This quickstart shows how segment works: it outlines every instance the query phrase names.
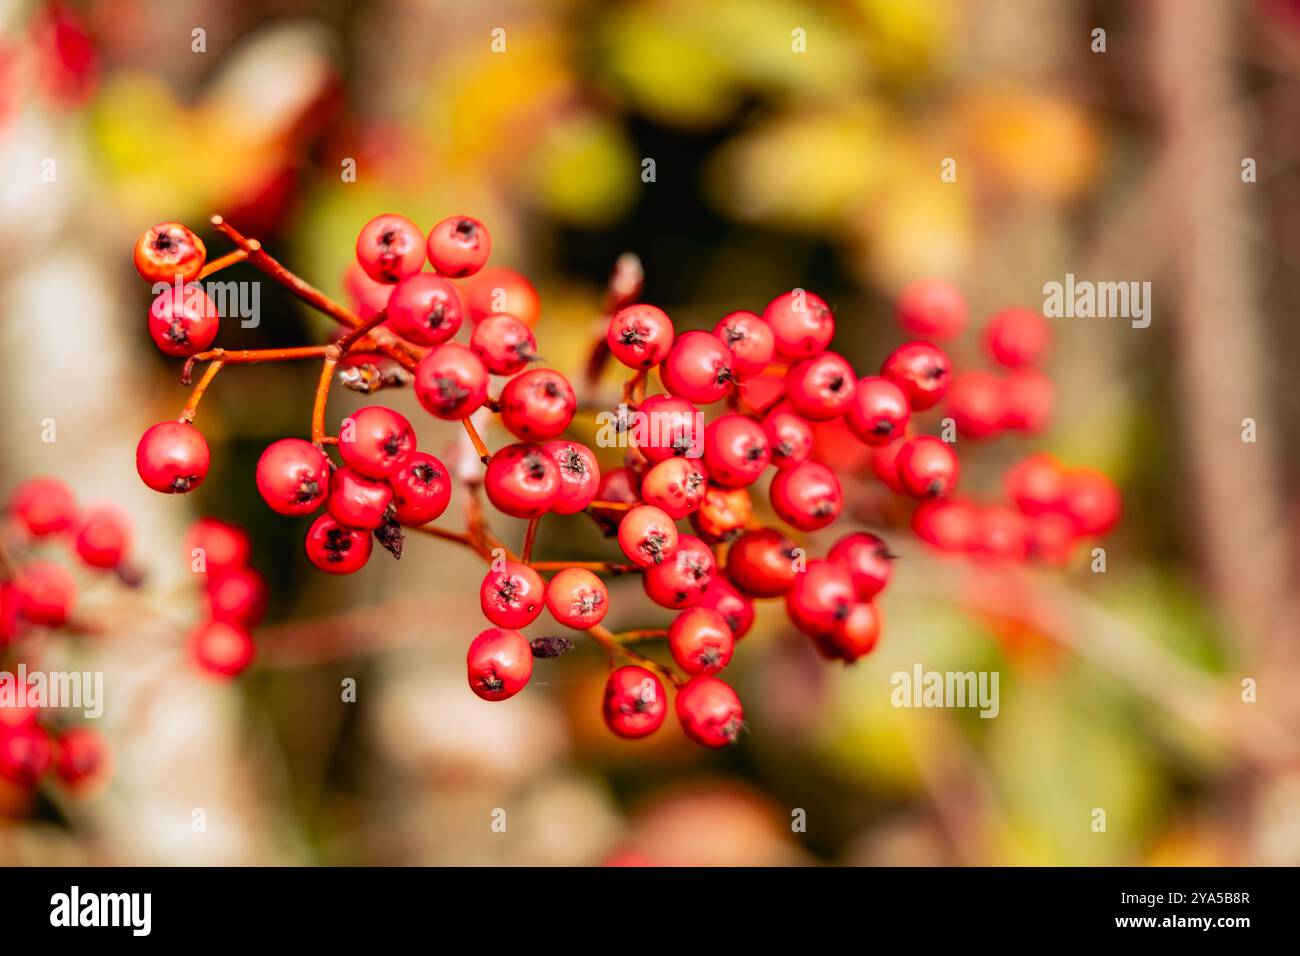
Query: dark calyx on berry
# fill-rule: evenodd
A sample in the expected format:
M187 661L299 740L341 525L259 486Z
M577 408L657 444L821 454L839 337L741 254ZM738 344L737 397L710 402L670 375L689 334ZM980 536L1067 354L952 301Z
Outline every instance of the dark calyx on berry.
M764 452L764 448L760 445L753 445L746 450L744 457L746 461L752 462L760 460L763 456Z
M510 604L514 602L518 595L520 588L519 581L512 577L503 579L497 589L497 596L504 604Z
M426 462L420 462L412 467L412 473L417 480L422 484L427 485L439 480L442 478L442 474L433 466Z
M693 491L697 490L701 485L705 483L705 479L703 475L698 472L693 472L686 478L685 483L688 490Z
M571 448L565 451L562 456L561 467L570 474L578 476L586 476L587 472L587 467L581 455L575 450Z
M649 555L656 565L661 564L664 559L663 549L666 543L666 536L660 532L651 532L646 538L643 548Z
M304 504L316 498L320 492L320 487L318 482L313 479L306 479L299 483L298 487L294 497L295 502L299 504Z
M554 658L562 655L574 647L573 641L565 637L559 636L546 636L533 639L530 643L530 647L534 656L538 658Z
M178 345L187 345L189 341L188 335L182 323L178 320L174 319L168 328L167 335L168 339Z
M469 389L463 387L457 379L450 377L435 377L433 387L437 390L440 407L449 410L453 409L466 399L470 393Z
M183 493L187 492L201 481L201 477L194 475L176 476L172 482L172 488L175 493Z
M530 479L539 481L546 477L547 472L545 460L539 455L535 453L529 453L524 460L525 473Z
M353 543L350 533L343 528L331 528L326 533L326 539L324 547L327 560L335 562L342 561L347 552L351 550Z
M879 419L873 428L873 433L878 435L885 436L892 434L895 426L893 422L886 419Z

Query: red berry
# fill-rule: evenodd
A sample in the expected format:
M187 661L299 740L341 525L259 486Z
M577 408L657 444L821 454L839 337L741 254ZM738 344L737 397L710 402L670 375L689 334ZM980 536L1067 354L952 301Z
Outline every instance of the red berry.
M1003 413L1001 424L1005 428L1034 432L1042 431L1050 418L1054 402L1055 389L1051 380L1041 372L1030 368L1019 368L1008 373L1003 380Z
M790 525L804 531L816 530L832 523L843 510L843 494L838 480L827 466L815 460L810 460L776 474L769 488L770 501L777 515Z
M446 509L450 500L452 486L451 477L442 462L433 455L417 451L408 456L397 473L389 480L394 492L395 520L401 524L411 526L423 525L438 518Z
M979 557L995 561L1021 562L1028 558L1032 545L1032 527L1029 520L1021 513L1011 508L1002 506L989 506L978 509L976 517L974 538L971 543L971 551Z
M356 247L357 260L370 278L383 283L394 284L409 276L419 273L426 260L425 238L418 226L408 218L395 214L384 214L371 219L359 232Z
M247 564L251 554L251 542L248 535L242 528L214 518L206 517L198 520L191 528L186 537L186 559L194 573L210 575L214 577Z
M1110 478L1101 472L1093 469L1080 468L1068 471L1065 481L1063 506L1064 512L1071 520L1077 533L1084 536L1099 536L1108 533L1119 521L1122 511L1122 499L1118 489Z
M480 633L470 645L467 656L468 677L469 685L476 695L485 700L496 701L507 699L520 691L529 681L533 668L533 655L528 642L518 630L491 628Z
M65 623L75 604L77 595L76 583L70 572L61 566L47 561L38 560L28 562L19 568L13 580L13 584L19 614L30 623L52 627L60 627Z
M539 574L526 564L506 560L499 570L491 570L485 577L480 588L480 603L484 614L490 622L504 628L518 629L532 623L540 614L545 601L546 586Z
M108 752L103 737L95 731L81 727L74 727L58 737L55 743L55 770L62 782L74 791L85 791L91 789L106 776L108 761Z
M120 564L130 549L132 535L129 521L123 512L114 505L99 505L88 510L82 523L75 544L77 553L84 563L91 567L111 570Z
M414 372L414 388L421 405L432 415L445 420L460 420L466 418L483 405L487 398L488 386L488 370L476 353L459 343L448 342L431 351L421 359Z
M695 678L678 690L675 705L676 713L686 735L695 742L710 748L721 748L735 743L744 727L743 709L738 697L730 686L713 677L701 676Z
M868 376L859 380L844 419L852 432L864 443L873 447L883 446L903 434L910 417L910 408L906 394L893 382L880 376Z
M1046 355L1051 345L1052 331L1049 322L1038 312L1023 308L1006 308L995 313L989 320L983 332L983 344L990 357L999 364L1012 368L1040 363Z
M669 515L661 509L650 505L641 505L627 511L618 527L618 539L620 547L628 559L639 567L646 568L658 565L673 554L678 545L678 530Z
M947 395L947 407L960 434L973 439L987 438L997 433L1002 426L1005 411L1003 404L1005 389L1003 382L999 377L991 373L975 370L957 374L952 378Z
M200 667L211 674L226 677L236 676L247 668L254 657L255 649L251 635L241 626L223 621L210 620L198 628L190 638L190 652Z
M33 788L49 768L52 757L52 749L46 731L38 724L33 722L10 728L0 728L0 779L23 788Z
M345 272L343 283L353 309L364 320L370 319L381 310L385 309L394 290L393 285L379 282L371 278L356 260L350 262Z
M383 406L366 406L355 412L341 424L338 450L345 464L363 476L376 479L387 479L398 471L406 459L416 448L416 437L408 420L396 411Z
M731 390L734 380L731 366L733 361L730 351L716 335L701 331L689 331L678 336L660 367L660 377L664 387L670 394L694 403L707 404L724 398Z
M951 493L957 482L959 474L959 464L956 454L949 445L932 436L918 436L905 443L897 455L898 479L903 492L917 499L944 497Z
M448 341L459 331L462 323L462 304L458 290L448 279L428 273L417 273L402 280L393 291L387 305L388 317L386 324L394 333L418 345L436 346Z
M489 499L498 510L513 517L532 519L550 510L560 493L562 480L556 461L540 447L532 444L514 444L501 449L492 456L485 473L484 487Z
M218 577L209 579L207 597L209 616L213 619L244 628L251 628L260 623L265 614L267 602L267 589L265 580L261 574L252 568L242 567L227 572Z
M0 650L6 647L21 632L24 623L20 618L19 599L11 581L2 581L0 585Z
M468 280L464 287L465 299L472 318L477 321L489 315L504 314L512 315L531 328L535 326L540 316L540 298L536 290L526 278L517 272L503 267L493 267L481 271Z
M968 551L974 546L978 516L977 509L964 499L956 498L924 500L913 513L911 524L914 532L920 539L942 551L957 553Z
M564 375L550 369L535 369L523 373L510 380L503 389L499 398L501 422L513 435L524 441L543 441L557 437L568 427L576 411L577 403L572 387Z
M172 356L191 356L208 349L216 338L219 328L220 317L215 304L199 285L191 284L180 288L170 286L156 297L150 307L148 326L150 336L161 351Z
M143 278L152 282L163 282L174 283L178 277L182 283L187 283L198 276L206 261L206 249L204 244L191 229L178 222L164 222L150 228L139 237L134 248L134 261L136 269Z
M76 500L70 489L60 480L49 477L38 477L23 482L15 490L10 499L9 510L28 533L39 537L64 531L73 527L78 519Z
M887 586L892 575L894 557L885 541L876 535L865 532L855 532L841 537L828 552L827 560L841 562L849 569L858 601L869 601Z
M322 514L312 524L307 534L305 545L307 557L320 570L335 574L352 574L365 565L371 555L373 544L371 536L368 532L344 526L329 514Z
M561 480L559 493L551 509L555 514L566 515L575 514L585 509L596 497L600 482L600 472L594 453L584 445L566 440L553 440L542 445L543 451L553 459L558 467Z
M718 485L730 488L746 487L756 481L769 463L771 454L768 439L762 426L751 418L738 414L724 414L712 421L705 430L704 447L704 462L711 480Z
M686 673L693 676L714 674L727 666L731 659L734 649L734 637L721 613L709 608L693 607L679 613L668 630L668 645L673 658Z
M878 642L881 624L879 613L875 605L869 602L859 602L849 606L842 619L837 621L829 631L813 635L814 643L820 653L828 659L853 662L871 651Z
M893 382L904 392L913 411L922 411L935 405L942 399L947 390L951 366L947 355L935 346L927 342L909 342L896 348L886 359L882 365L881 376Z
M312 443L301 439L285 438L277 441L268 446L259 459L255 474L258 491L271 509L279 514L293 516L308 514L316 510L328 494L330 477L330 462L326 455Z
M786 395L791 408L803 417L812 421L829 421L845 413L852 406L857 378L851 366L842 356L832 352L823 352L817 355L794 363L786 374Z
M819 559L808 562L805 571L798 575L785 595L787 613L792 623L802 631L810 635L828 634L847 617L851 607L857 600L852 575L846 563Z
M761 528L746 533L736 540L727 552L726 570L730 580L747 593L760 597L776 597L786 593L799 573L796 569L796 542L774 528Z
M697 460L688 458L670 458L656 464L641 478L641 496L645 503L659 507L674 520L681 519L700 507L707 489L707 475Z
M709 608L721 614L736 640L743 638L749 631L753 625L755 613L752 599L738 591L729 581L720 576L715 576L708 586L696 607Z
M635 304L622 309L611 318L606 337L611 354L622 364L635 370L645 370L660 364L668 355L674 339L674 327L668 315L657 307L646 304Z
M1003 484L1008 498L1026 515L1033 516L1062 510L1066 491L1066 473L1060 463L1050 455L1039 453L1028 456L1015 464L1005 473Z
M167 493L185 493L200 486L207 474L211 461L209 448L202 434L190 424L166 420L151 427L143 435L137 447L136 460L138 473L146 485L156 491Z
M1043 513L1030 519L1031 553L1034 558L1050 565L1062 566L1068 563L1078 541L1072 521L1066 515L1054 513Z
M698 458L703 454L705 427L703 416L695 406L686 400L665 395L654 395L641 402L632 423L631 442L649 462L655 463L674 457Z
M657 730L663 722L666 711L666 696L662 682L652 671L638 666L624 666L611 671L606 686L603 707L604 718L609 729L621 737L633 739L645 736Z
M834 335L835 321L829 306L818 295L799 289L778 296L767 305L762 316L774 333L775 356L790 362L810 357L824 350L830 343Z
M599 624L608 611L609 599L607 588L601 580L589 570L578 568L567 568L555 574L547 585L545 597L547 608L558 623L575 629L584 630Z
M386 482L368 478L347 467L343 467L334 471L330 481L330 489L326 504L329 514L342 525L362 530L371 531L383 524L394 497L393 488Z
M693 527L704 539L711 541L730 540L740 534L753 518L753 506L748 490L743 488L727 489L710 484L706 489L705 496L698 509L691 513L690 520Z
M779 470L785 470L806 461L812 454L814 439L812 427L807 420L794 413L787 404L783 403L770 411L763 420L762 427L768 439L771 451L771 463Z
M732 371L738 378L756 375L764 371L773 358L775 345L772 328L752 311L737 311L729 314L719 321L713 332L730 350L733 358Z
M945 281L937 279L925 279L911 283L900 292L895 307L895 316L903 330L912 336L939 341L954 338L962 332L967 322L967 307L964 297L956 287Z
M513 316L507 315L488 316L476 324L471 335L470 347L479 356L491 374L508 376L515 375L537 359L537 344L533 333L529 327Z
M899 453L908 440L906 437L901 437L884 445L872 448L870 462L873 473L888 487L896 493L903 493L903 489L898 477L897 458Z
M698 604L714 577L716 566L712 552L698 537L679 533L677 549L662 563L643 570L644 590L651 600L664 607L678 609Z
M427 243L427 256L436 271L444 275L455 277L465 277L479 272L488 260L492 246L490 234L481 221L467 216L455 216L440 221L429 233Z

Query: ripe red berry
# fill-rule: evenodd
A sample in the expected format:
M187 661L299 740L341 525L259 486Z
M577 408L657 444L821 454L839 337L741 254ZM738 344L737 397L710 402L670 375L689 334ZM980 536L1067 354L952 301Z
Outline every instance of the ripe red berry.
M33 722L10 728L0 728L0 779L23 788L33 788L49 768L52 757L52 748L46 731L37 723Z
M143 278L152 282L175 282L178 277L182 283L187 283L198 276L206 261L206 249L204 243L192 230L178 222L165 222L149 228L138 238L134 250L134 261L136 269Z
M14 490L9 503L9 510L27 533L39 537L64 531L73 527L78 519L76 500L70 489L60 480L50 477L38 477L23 482Z
M738 414L723 414L706 426L704 442L704 462L711 480L718 485L729 488L745 487L756 481L769 463L771 453L768 439L762 426L751 418Z
M1042 513L1030 519L1031 554L1035 559L1051 565L1062 566L1068 563L1078 542L1073 523L1066 515L1055 513Z
M488 386L488 371L477 354L467 347L455 342L448 342L432 350L421 359L414 373L414 388L421 405L432 415L445 420L458 420L466 418L483 405L487 398Z
M1046 355L1051 345L1052 333L1051 326L1041 313L1023 308L1005 308L995 313L986 324L983 334L983 344L990 357L999 364L1012 368L1040 363Z
M566 377L553 369L534 369L512 378L503 389L499 398L501 422L513 435L524 441L543 441L558 437L569 425L577 409L576 395Z
M1005 472L1003 485L1008 498L1026 515L1033 516L1062 510L1066 491L1066 471L1057 460L1050 455L1039 453L1028 456L1017 463Z
M831 660L840 660L850 663L870 652L878 642L881 623L879 613L874 604L869 602L859 602L850 605L842 618L828 631L812 635L816 647L823 656Z
M666 696L662 682L652 671L638 666L623 666L612 671L606 684L603 707L605 721L611 731L624 738L635 739L652 733L662 725L666 711Z
M259 459L255 475L257 488L267 505L276 513L292 516L308 514L316 510L328 494L330 477L330 462L326 455L312 443L301 439L284 438L269 445Z
M808 460L812 453L814 438L812 427L807 420L794 413L787 404L783 403L769 411L763 420L762 425L771 449L771 463L779 470L785 470Z
M19 614L30 623L52 627L60 627L66 622L76 601L77 594L76 583L70 572L60 565L47 561L37 560L28 562L19 568L13 580L13 585Z
M727 553L726 572L731 581L746 592L759 597L776 597L785 593L793 583L798 572L796 568L796 542L774 528L761 528L745 533L733 543Z
M631 442L649 462L655 463L674 457L699 458L703 453L705 429L703 416L695 406L686 400L665 395L654 395L641 402L632 423Z
M830 343L834 335L835 321L829 306L818 296L800 288L778 296L767 305L762 316L773 332L776 356L790 362L810 357L824 350Z
M729 314L719 321L713 332L730 350L733 358L732 372L738 378L756 375L764 371L773 358L775 344L772 328L755 313L748 311L737 311Z
M190 529L186 537L186 560L195 574L217 576L231 569L241 567L247 563L251 554L251 541L243 529L215 518L207 517L198 520Z
M753 625L755 613L752 599L742 593L724 577L715 575L696 606L714 610L721 614L735 639L739 640L747 634Z
M1003 506L988 506L977 509L974 535L970 549L978 557L992 561L1020 562L1028 559L1032 546L1032 527L1029 519L1016 510Z
M828 552L827 560L842 562L850 571L858 601L869 601L887 586L892 575L894 557L885 541L876 535L866 532L855 532L841 537Z
M947 407L960 434L971 439L987 438L997 433L1004 420L1004 400L1005 388L1002 380L994 374L977 370L971 370L953 376L947 395Z
M880 447L902 435L910 417L910 407L906 394L893 382L880 376L868 376L859 380L844 419L851 431L864 443L873 447Z
M841 356L833 352L823 352L818 355L793 363L786 374L786 395L791 408L800 415L812 421L829 421L845 413L853 403L856 381L856 376L850 364Z
M396 411L383 406L365 406L343 421L337 447L345 464L363 476L376 479L387 479L398 471L406 459L416 448L416 437L408 420Z
M24 622L20 619L19 600L11 581L2 581L0 585L0 650L8 646L23 628Z
M957 457L951 446L932 436L919 436L906 442L899 451L897 458L898 479L903 492L917 499L943 497L951 493L957 482L959 474L959 465Z
M108 751L102 736L95 731L82 727L74 727L60 735L55 742L55 753L54 768L62 783L74 791L83 792L93 789L107 775Z
M686 673L693 676L713 674L728 666L734 650L734 637L721 613L709 608L693 607L679 613L668 629L668 645L673 658Z
M467 656L468 680L472 691L482 699L492 701L504 700L519 692L529 681L533 668L533 655L528 642L518 630L491 628L481 632L470 645Z
M674 340L674 327L668 315L657 307L646 304L636 304L621 309L611 318L606 337L611 354L623 365L636 370L645 370L660 364L668 355Z
M965 552L972 548L975 539L978 510L963 498L946 498L922 501L913 514L911 524L913 530L917 537L942 551L956 553Z
M551 509L555 514L566 515L575 514L585 509L596 497L600 482L600 472L594 453L583 444L566 440L558 439L546 443L541 447L558 465L561 480L560 489Z
M661 509L650 505L641 505L627 511L618 527L618 539L620 547L628 559L639 567L648 568L660 564L674 553L678 545L678 530L669 515Z
M897 465L897 456L909 439L905 437L900 437L887 444L872 448L870 458L871 468L876 477L894 492L901 494L903 489L899 480Z
M730 540L740 534L753 518L753 506L748 490L743 488L727 489L710 484L706 489L705 496L698 509L691 513L690 520L693 527L700 536L709 541L719 541Z
M487 316L475 325L471 337L470 346L481 359L491 374L508 376L515 375L537 359L537 344L534 334L528 326L513 316L507 315Z
M447 278L429 273L417 273L402 280L393 291L387 305L388 317L386 324L394 333L415 344L425 346L436 346L448 341L459 331L463 320L462 311L463 307L458 290Z
M514 444L502 448L492 456L485 473L484 487L490 501L499 511L516 518L535 518L551 509L560 492L561 478L558 465L541 447L531 444Z
M359 232L356 247L357 260L370 278L383 283L394 284L409 276L419 273L426 260L425 236L417 225L406 217L395 214L384 214L371 219Z
M729 349L716 335L702 331L690 331L678 335L660 367L660 377L665 389L671 394L697 404L707 404L724 398L731 390L734 380L731 366L733 359Z
M351 261L346 269L343 284L353 310L364 320L370 319L381 310L385 309L394 290L393 285L376 281L369 276L357 261Z
M1108 533L1119 521L1122 511L1122 500L1119 490L1108 476L1094 469L1080 468L1068 472L1065 479L1063 506L1064 513L1070 518L1077 533L1084 536L1099 536Z
M491 570L485 577L480 588L480 603L484 614L490 622L504 628L519 629L531 624L540 614L545 602L546 585L539 574L526 564L505 560L499 570Z
M215 304L199 285L193 284L179 288L170 286L156 297L151 304L148 322L149 334L160 350L171 356L191 356L210 348L218 333L220 317Z
M77 553L84 563L91 567L110 570L120 565L130 548L132 535L129 521L123 512L114 505L99 505L88 510L81 524L75 544Z
M213 619L244 628L251 628L260 623L265 614L267 602L267 588L265 580L261 574L252 568L242 567L227 572L218 577L209 579L207 594L209 616Z
M695 678L678 690L675 705L676 713L686 735L695 742L710 748L721 748L735 743L744 727L743 708L738 697L730 686L713 677L701 676Z
M540 297L531 283L519 273L505 267L491 267L483 270L469 279L463 287L466 303L475 322L489 315L504 314L512 315L531 328L535 326L540 316Z
M707 475L697 460L688 458L669 458L655 465L642 476L641 495L645 503L659 507L675 520L685 517L700 506L707 489Z
M802 631L810 635L828 634L832 632L837 624L847 617L850 609L857 599L852 575L847 565L843 562L818 559L809 561L804 572L798 575L785 595L787 613L792 623Z
M308 559L320 570L335 574L352 574L365 565L371 555L373 544L371 536L368 532L344 526L329 514L322 514L311 525L305 541L305 548Z
M165 421L151 427L144 433L137 447L136 460L138 473L146 485L156 491L167 493L185 493L201 485L210 467L210 451L202 434L193 425L174 421Z
M581 630L588 629L600 623L608 611L609 600L608 591L604 583L591 571L580 568L566 568L553 576L547 585L545 599L548 610L557 622L565 626Z
M816 530L832 523L841 513L843 506L843 494L838 480L830 469L819 461L810 460L786 470L779 471L772 481L769 491L771 503L778 516L793 527L806 531Z
M692 535L679 534L677 549L663 563L644 569L643 574L644 591L651 600L664 607L679 609L698 604L715 575L716 564L712 553L704 542Z
M912 411L922 411L935 405L942 399L947 390L951 366L947 355L929 342L909 342L896 348L886 359L882 365L881 376L893 382L905 393Z
M440 221L429 233L427 243L427 256L436 271L444 275L455 277L465 277L479 272L488 260L492 246L490 234L481 221L467 216L455 216Z
M962 332L967 322L967 307L964 297L958 289L950 283L937 279L925 279L912 282L900 292L895 307L895 317L904 331L916 337L938 341L954 338Z
M326 506L330 515L341 524L357 529L370 531L379 527L384 521L394 497L393 489L387 482L368 478L347 467L336 469L331 478Z
M1019 368L1008 373L1003 379L1003 414L1001 423L1004 428L1026 431L1032 433L1042 431L1050 418L1054 402L1055 388L1050 378L1033 368Z
M190 653L202 669L211 674L224 677L236 676L248 667L255 654L253 639L246 629L226 621L210 620L199 627L190 637Z

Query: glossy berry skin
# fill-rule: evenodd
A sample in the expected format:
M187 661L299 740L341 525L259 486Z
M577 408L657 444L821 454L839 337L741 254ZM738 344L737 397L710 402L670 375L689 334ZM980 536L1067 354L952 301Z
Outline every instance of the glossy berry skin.
M918 436L905 443L899 451L896 462L899 483L904 493L916 499L945 497L953 491L959 476L959 466L957 457L951 446L932 436Z
M210 618L244 628L251 628L260 623L265 614L268 596L266 582L262 575L252 568L242 567L228 572L210 580L207 592L207 604Z
M897 460L898 454L909 439L905 437L901 437L895 440L872 449L870 459L870 464L874 475L895 493L902 494L903 489L898 477Z
M922 411L936 405L947 391L951 368L950 361L944 352L928 342L909 342L896 348L885 360L881 368L881 376L893 382L905 393L912 411Z
M132 537L130 523L122 512L114 506L104 505L88 510L78 532L75 544L76 553L87 566L100 569L111 569L119 566L129 552Z
M753 312L743 310L730 313L719 321L713 332L731 351L733 359L732 370L737 379L759 374L764 371L773 358L775 346L774 337L771 327Z
M696 459L685 458L670 458L655 465L643 476L641 484L641 497L645 503L659 507L674 520L679 520L699 508L703 501L707 488L707 474Z
M200 518L190 529L185 540L185 558L193 573L216 577L232 569L244 566L249 560L251 553L251 542L247 533L242 528L211 517Z
M165 421L151 427L145 432L137 446L136 459L138 473L147 486L162 493L184 493L199 487L208 473L211 461L209 448L203 436L193 425L172 421Z
M44 560L28 561L19 568L13 580L13 585L19 615L30 623L50 627L60 627L66 622L76 602L77 592L75 580L69 571L60 565Z
M771 450L771 463L779 470L786 470L808 460L812 453L814 441L813 430L808 421L794 412L787 404L783 403L772 409L763 419L762 426Z
M674 328L670 318L663 310L649 304L634 304L621 309L611 318L606 338L611 353L620 363L634 370L646 370L660 364L668 355L674 340Z
M218 334L220 318L216 305L199 285L190 285L181 288L169 287L156 297L150 307L148 329L150 336L161 351L171 356L184 357L192 356L209 348Z
M362 268L359 262L353 261L349 265L344 275L343 284L351 306L364 322L386 307L394 290L394 286L371 279Z
M551 509L555 514L566 515L575 514L585 509L596 497L600 482L600 472L594 453L583 444L566 440L558 439L546 443L541 447L558 465L561 480L560 489Z
M521 374L510 380L502 390L499 401L501 423L514 435L522 441L543 441L557 437L568 427L577 409L576 395L566 377L552 369L535 369Z
M867 376L858 381L853 397L845 416L845 422L856 437L869 447L881 447L904 433L910 417L911 410L906 394L894 382L879 376Z
M741 592L725 578L715 575L696 607L709 608L720 613L736 640L740 640L749 632L754 622L755 613L752 599Z
M446 420L460 420L466 418L483 405L487 398L489 377L488 372L481 359L470 349L456 342L447 342L426 354L417 365L414 375L414 389L421 404L431 415Z
M83 727L73 727L56 738L54 749L54 769L61 782L73 791L84 792L94 788L106 775L109 757L106 744L100 734Z
M711 333L700 331L689 331L678 336L660 367L660 376L664 387L670 394L696 404L708 404L724 398L731 390L734 380L732 369L733 356L723 342Z
M484 700L499 701L514 696L529 682L533 668L533 656L528 641L515 629L491 628L481 632L470 645L467 655L468 682L474 693Z
M634 739L650 735L662 725L666 713L667 699L663 685L657 675L643 667L631 665L617 668L609 676L604 693L603 710L605 721L610 730L622 738Z
M710 422L706 428L704 442L704 462L711 481L718 485L729 488L744 488L757 480L769 463L771 453L767 436L760 424L749 417L737 414L724 414Z
M974 544L979 511L967 501L960 498L947 498L922 501L912 516L911 527L919 539L944 552L959 553L970 550Z
M183 283L189 282L198 276L206 261L206 249L204 243L192 230L178 222L165 222L149 228L137 240L134 250L134 263L139 274L148 281L174 283L178 278Z
M416 439L409 421L396 411L383 406L365 406L343 421L337 448L345 464L361 475L375 479L387 479L397 472L405 460L416 448Z
M992 360L1001 365L1010 368L1039 364L1046 356L1051 346L1052 330L1049 322L1041 313L1025 308L1007 308L999 311L990 318L983 331L982 343L986 352Z
M828 467L818 461L810 460L789 469L778 472L769 489L771 503L778 517L799 530L811 531L830 525L843 510L843 496L839 481Z
M787 613L792 623L803 632L813 636L832 632L838 623L847 617L850 607L857 600L851 572L843 562L818 559L808 562L806 570L797 576L785 596Z
M347 467L335 469L331 478L326 506L328 513L341 524L361 530L372 531L384 522L394 497L393 489L387 482L368 478Z
M313 513L328 496L331 469L328 457L311 442L294 438L285 438L272 443L261 455L255 472L256 486L264 501L276 513L289 516L297 516Z
M558 623L575 629L586 630L600 623L607 613L609 606L608 590L602 581L591 571L580 568L567 568L555 574L547 584L545 598L547 608Z
M843 415L852 406L856 384L856 376L850 364L841 356L833 352L823 352L818 355L793 363L786 374L786 390L787 400L794 411L810 421L828 421Z
M373 543L371 533L342 525L329 514L322 514L311 525L305 541L306 554L311 563L321 570L333 574L351 574L364 566L372 553Z
M402 280L393 291L387 305L388 317L385 324L396 334L415 344L432 347L448 341L459 331L463 320L461 298L456 288L448 279L429 273L417 273Z
M10 499L9 510L28 534L37 537L58 533L72 528L78 520L77 504L72 492L60 479L40 477L26 480L16 488Z
M251 636L246 629L224 621L210 620L198 628L190 637L190 653L202 670L219 677L234 677L246 669L252 661L255 654L255 647Z
M528 326L513 316L507 315L496 315L487 317L475 324L469 346L480 357L490 374L508 376L515 375L537 359L537 344L534 334Z
M1055 388L1050 378L1035 369L1029 368L1019 368L1008 373L1002 380L1002 394L1003 412L1000 425L1005 428L1035 433L1042 431L1048 423L1054 403Z
M734 744L744 727L743 709L740 700L731 687L714 677L700 675L679 689L674 707L685 735L700 745L716 749Z
M1077 534L1085 536L1095 536L1107 534L1119 522L1122 512L1122 499L1118 489L1110 478L1101 472L1093 469L1080 468L1069 471L1066 476L1062 506L1064 512L1071 521Z
M539 573L521 562L505 561L500 570L491 570L485 577L480 588L480 603L484 614L490 622L504 628L519 629L531 624L541 613L546 597L546 585Z
M426 259L425 236L416 224L407 218L396 214L383 214L372 219L360 230L356 245L357 260L369 277L378 282L394 284L421 271Z
M1038 453L1026 457L1012 466L1004 475L1003 485L1007 496L1023 514L1034 516L1063 510L1066 492L1066 472L1059 462L1050 455Z
M640 404L632 425L631 441L648 461L655 463L674 457L698 458L703 454L705 430L703 416L695 406L686 400L665 395L656 395L648 398Z
M887 586L892 576L894 556L883 539L869 532L856 532L840 537L827 554L827 560L844 564L850 572L858 601L869 601Z
M958 289L950 283L940 279L924 279L911 283L900 292L895 305L895 316L902 329L910 335L934 341L944 341L958 336L965 328L968 317L967 305L964 297Z
M706 489L705 496L698 509L691 513L690 519L693 529L706 541L730 540L740 534L753 517L753 505L748 491L743 488L727 489L710 484Z
M668 629L668 645L673 658L686 673L693 676L714 674L726 667L734 652L734 637L722 614L710 608L693 607L679 613Z
M974 535L970 548L971 552L984 561L1022 563L1030 556L1033 542L1031 522L1028 518L1013 508L996 505L983 507L977 510Z
M31 722L8 729L0 729L0 779L24 789L33 789L49 768L52 758L52 748L46 731L37 723Z
M550 510L560 493L562 481L558 465L541 447L531 444L513 444L500 449L492 456L485 473L484 487L490 501L499 511L516 518L534 518Z
M767 305L762 316L773 332L775 356L790 363L810 357L824 350L830 343L834 335L835 323L834 316L825 301L813 293L797 289L778 296Z
M489 315L500 314L512 315L531 328L535 326L540 316L541 305L540 297L532 284L520 273L504 267L491 267L483 270L469 279L462 288L471 317L477 321Z
M830 630L813 635L814 645L822 656L830 660L839 660L852 663L871 651L878 643L881 626L879 611L872 602L858 602L849 606L842 619L838 620Z
M650 505L642 505L628 510L618 526L618 541L621 549L630 562L642 568L649 568L660 564L674 553L678 545L678 531L670 516L661 509Z
M749 594L766 598L781 596L788 590L800 572L796 570L796 542L774 528L762 528L747 532L735 541L727 552L726 572L732 582Z
M428 235L426 250L428 260L439 274L454 277L467 277L481 270L489 258L492 246L490 234L481 221L467 216L454 216L443 220L436 224Z
M676 609L689 607L699 603L715 574L716 566L712 552L698 537L680 533L676 551L661 564L645 569L643 573L644 590L650 599L661 606Z
M952 378L947 395L947 408L960 434L971 439L981 439L993 436L1001 429L1004 416L1004 384L998 376L984 371L973 370L957 374Z

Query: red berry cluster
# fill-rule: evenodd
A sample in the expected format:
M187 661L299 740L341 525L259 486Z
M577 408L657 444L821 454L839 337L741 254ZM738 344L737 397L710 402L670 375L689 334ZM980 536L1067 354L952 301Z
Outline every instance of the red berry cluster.
M251 631L264 617L267 604L267 588L263 576L250 566L251 542L243 528L212 518L202 518L191 527L186 539L186 553L191 571L198 576L203 585L206 619L190 636L190 654L204 671L222 677L235 676L247 668L256 653Z

